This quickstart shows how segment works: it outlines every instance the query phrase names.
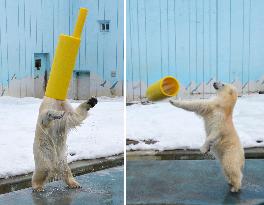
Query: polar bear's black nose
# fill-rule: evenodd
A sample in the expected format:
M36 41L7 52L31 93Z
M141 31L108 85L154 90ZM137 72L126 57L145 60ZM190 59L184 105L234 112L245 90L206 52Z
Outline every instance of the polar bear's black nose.
M217 91L218 87L218 84L219 83L215 82L214 81L213 86Z

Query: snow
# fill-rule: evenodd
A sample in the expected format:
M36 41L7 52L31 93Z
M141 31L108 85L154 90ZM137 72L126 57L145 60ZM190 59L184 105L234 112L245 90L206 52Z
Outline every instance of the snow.
M188 112L170 105L168 102L161 101L156 103L147 105L137 104L131 106L127 106L127 138L130 139L139 141L139 143L135 145L127 145L127 150L160 150L158 151L176 149L198 149L203 143L205 139L205 133L202 119L192 112ZM244 147L259 147L264 146L264 95L252 95L239 98L234 111L234 123L242 143ZM147 145L141 140L147 140L152 139L159 142L153 144ZM257 143L256 140L262 140L262 143Z
M33 144L35 128L41 99L31 98L17 98L4 96L0 98L0 155L1 159L0 164L0 178L6 178L10 176L18 175L28 173L34 171ZM123 153L123 109L124 105L123 98L98 98L99 102L94 108L89 111L89 115L81 127L71 131L67 141L68 147L68 162L84 159L90 159L109 156L121 153ZM72 101L73 107L77 107L80 102ZM72 156L69 154L76 154Z

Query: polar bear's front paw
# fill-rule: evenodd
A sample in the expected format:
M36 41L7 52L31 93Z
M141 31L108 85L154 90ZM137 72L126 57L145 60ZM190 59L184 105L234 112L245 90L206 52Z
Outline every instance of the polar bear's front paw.
M172 104L173 106L174 102L173 100L169 100L170 104Z
M48 115L48 119L51 120L61 119L64 115L66 113L64 111L60 111L52 112L54 111L50 111L46 114Z
M203 145L200 149L201 153L204 154L208 153L210 150L210 146L208 145Z
M93 97L91 98L87 101L88 106L89 105L91 106L89 107L94 107L98 102L97 98Z
M81 188L80 184L76 181L73 179L69 181L67 185L68 185L68 188L73 189Z
M170 104L176 106L178 105L178 101L176 100L169 100Z

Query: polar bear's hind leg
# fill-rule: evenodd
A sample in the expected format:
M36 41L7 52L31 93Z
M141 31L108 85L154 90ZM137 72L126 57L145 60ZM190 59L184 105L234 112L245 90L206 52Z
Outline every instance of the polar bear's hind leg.
M79 184L74 178L72 174L71 170L68 165L69 164L65 164L64 178L64 182L67 184L70 189L78 188L82 187Z
M33 174L32 181L32 185L33 191L39 192L44 191L43 187L48 177L48 171L44 170L35 170L35 172Z

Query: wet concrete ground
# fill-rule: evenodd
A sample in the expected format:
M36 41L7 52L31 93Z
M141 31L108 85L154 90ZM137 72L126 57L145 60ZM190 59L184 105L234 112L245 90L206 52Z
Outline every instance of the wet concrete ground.
M251 205L264 204L264 160L255 160L251 159L246 161L243 183L242 189L240 193L231 193L229 190L229 186L225 180L218 163L214 160L168 160L130 161L127 162L127 204L189 204L216 205L221 204L244 205L249 204Z
M83 205L87 204L92 205L119 205L124 203L123 194L124 196L123 185L123 172L124 166L120 167L112 168L76 177L77 181L81 184L82 188L78 189L68 189L62 181L55 182L49 183L45 186L45 191L40 193L32 192L31 188L21 190L0 195L0 205Z

